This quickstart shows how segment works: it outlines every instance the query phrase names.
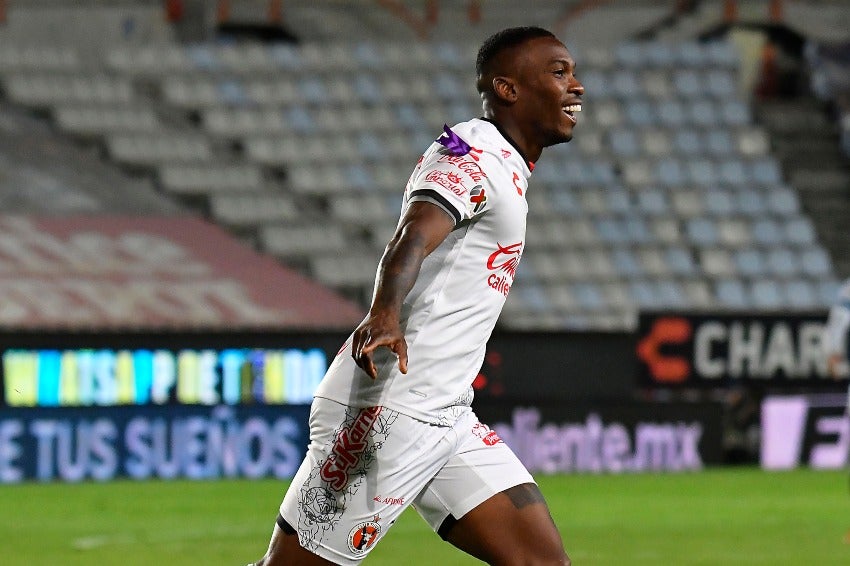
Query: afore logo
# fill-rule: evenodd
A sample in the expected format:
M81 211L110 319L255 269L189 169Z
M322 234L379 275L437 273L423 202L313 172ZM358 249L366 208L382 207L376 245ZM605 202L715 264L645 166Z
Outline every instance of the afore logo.
M507 246L497 243L497 250L490 255L487 262L487 268L492 271L504 271L504 276L494 273L489 276L487 282L491 288L507 296L511 286L521 257L523 242L518 242Z

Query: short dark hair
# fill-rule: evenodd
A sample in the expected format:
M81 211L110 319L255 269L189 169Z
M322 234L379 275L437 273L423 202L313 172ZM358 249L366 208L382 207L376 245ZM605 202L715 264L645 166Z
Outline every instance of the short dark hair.
M553 33L543 28L532 26L523 26L504 29L492 35L483 42L477 54L476 63L476 74L479 79L492 70L490 68L494 59L503 51L514 47L523 43L528 40L543 37L556 37Z

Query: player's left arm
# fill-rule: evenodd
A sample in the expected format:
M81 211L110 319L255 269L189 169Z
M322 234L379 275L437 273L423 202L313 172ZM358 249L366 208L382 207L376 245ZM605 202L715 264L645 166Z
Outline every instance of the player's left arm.
M454 218L442 208L430 202L411 202L407 209L393 237L388 244L380 262L375 291L370 309L366 317L353 333L352 355L357 365L373 379L377 378L377 369L371 355L379 347L384 346L393 351L398 357L399 368L402 373L407 373L407 344L400 326L400 312L403 301L415 283L425 258L442 243L455 226Z

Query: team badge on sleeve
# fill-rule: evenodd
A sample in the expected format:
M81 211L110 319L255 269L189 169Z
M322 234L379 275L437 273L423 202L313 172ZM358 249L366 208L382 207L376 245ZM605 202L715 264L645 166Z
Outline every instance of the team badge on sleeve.
M472 216L483 210L486 206L487 199L486 192L482 185L477 185L470 191L469 206Z

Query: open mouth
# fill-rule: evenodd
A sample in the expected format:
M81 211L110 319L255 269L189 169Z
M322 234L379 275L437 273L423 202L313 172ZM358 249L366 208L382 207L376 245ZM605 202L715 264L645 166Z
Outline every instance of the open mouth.
M581 112L582 107L581 104L573 104L571 105L567 105L563 107L563 111L572 122L574 124L577 122L576 113Z

